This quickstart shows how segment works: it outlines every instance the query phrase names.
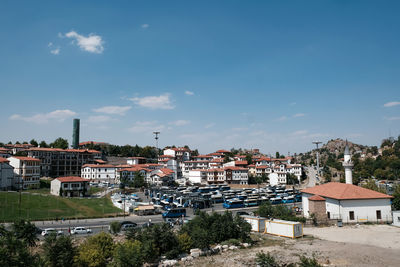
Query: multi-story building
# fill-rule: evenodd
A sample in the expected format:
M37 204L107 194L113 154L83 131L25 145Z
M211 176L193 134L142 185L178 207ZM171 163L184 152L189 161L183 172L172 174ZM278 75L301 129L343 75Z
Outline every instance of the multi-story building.
M279 185L285 185L287 182L287 176L285 172L280 172L278 171L276 172L271 173L267 176L269 177L269 181L270 185L274 186Z
M77 177L71 176L69 177L60 177L52 180L51 183L50 193L53 195L59 196L74 197L83 197L87 194L89 187L88 185L89 181L80 177Z
M9 164L9 160L8 160L4 158L0 157L0 190L7 190L12 188L14 180L14 171L13 167Z
M210 184L218 184L222 183L235 184L248 184L248 169L234 166L232 167L216 168L207 170L207 182Z
M20 157L14 156L8 158L10 164L14 169L14 177L15 175L14 183L14 187L26 189L29 188L39 188L40 184L40 160L35 158L29 157Z
M35 148L27 149L28 157L36 158L41 160L40 172L42 176L54 177L67 176L76 176L81 175L81 167L86 164L93 164L96 159L101 159L101 152L96 150L80 149L68 149L46 148Z
M146 162L146 158L142 157L131 157L127 158L127 164L132 165L145 164Z
M86 164L82 166L81 175L82 178L88 179L92 181L99 182L104 182L115 183L116 181L116 175L117 167L113 165L107 164L101 164L103 165L95 164Z
M12 150L10 149L5 148L1 147L0 148L0 157L5 158L7 158L11 156L12 154Z

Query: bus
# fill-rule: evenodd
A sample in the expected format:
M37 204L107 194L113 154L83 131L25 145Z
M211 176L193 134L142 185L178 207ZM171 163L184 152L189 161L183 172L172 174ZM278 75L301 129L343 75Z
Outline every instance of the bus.
M271 204L281 204L282 202L282 198L278 197L274 197L276 198L271 198L270 200Z
M229 199L231 200L227 200L223 203L223 207L227 209L236 208L241 208L245 207L243 200L235 199Z
M259 205L259 201L258 198L249 198L245 200L244 201L244 205L247 207L257 206Z
M186 209L184 208L173 208L168 210L163 213L162 212L162 217L165 218L179 218L183 216L185 217L186 215Z

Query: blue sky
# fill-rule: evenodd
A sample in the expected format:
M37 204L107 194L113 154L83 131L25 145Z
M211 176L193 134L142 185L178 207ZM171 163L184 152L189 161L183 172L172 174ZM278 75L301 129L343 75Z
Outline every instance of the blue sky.
M92 140L120 144L154 145L152 131L161 130L160 146L187 144L205 154L221 148L260 148L263 153L303 152L313 148L312 141L345 138L357 143L376 145L390 133L394 136L400 135L400 21L398 1L201 1L0 1L0 87L1 93L0 142L34 139L52 141L59 136L72 140L72 118L81 118L81 141Z

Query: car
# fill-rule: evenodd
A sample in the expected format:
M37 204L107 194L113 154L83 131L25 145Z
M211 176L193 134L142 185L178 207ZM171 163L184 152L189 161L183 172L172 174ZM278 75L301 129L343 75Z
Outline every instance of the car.
M51 234L62 235L63 235L63 231L61 230L57 230L54 228L48 228L44 229L41 233L42 236L46 236Z
M137 226L137 224L135 223L129 223L121 225L121 230L124 231L125 231L136 228Z
M243 211L240 211L236 212L236 215L240 216L245 215L251 215L247 212Z
M71 230L71 234L88 234L92 233L92 230L90 228L80 227L75 227Z

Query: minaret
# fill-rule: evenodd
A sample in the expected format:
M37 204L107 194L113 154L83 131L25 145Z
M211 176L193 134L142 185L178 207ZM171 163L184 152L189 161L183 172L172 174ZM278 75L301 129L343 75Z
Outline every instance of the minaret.
M346 144L344 153L344 157L343 166L345 170L345 180L346 184L353 184L352 177L352 169L354 165L352 162L348 144L346 139Z

